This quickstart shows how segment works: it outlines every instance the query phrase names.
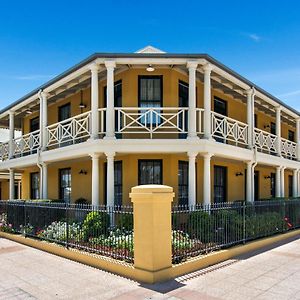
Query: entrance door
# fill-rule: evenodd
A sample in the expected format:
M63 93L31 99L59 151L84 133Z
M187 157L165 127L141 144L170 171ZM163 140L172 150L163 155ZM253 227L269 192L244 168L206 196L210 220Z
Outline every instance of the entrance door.
M188 83L185 82L180 80L178 86L178 97L179 101L178 106L182 108L187 108L189 104L188 102L189 92L189 87ZM182 116L179 121L179 126L182 130L184 128L186 132L188 129L188 111L186 110ZM179 139L185 139L187 136L187 134L185 133L180 133L179 135ZM183 118L184 116L184 120Z
M214 203L219 203L228 201L227 200L227 168L222 166L214 166Z
M255 201L259 201L259 171L255 171L254 174L254 199Z
M271 197L274 198L276 197L276 175L275 173L271 173L270 178L271 176L270 181Z
M225 119L222 116L228 116L227 115L227 102L223 100L216 97L214 99L214 112L218 113L219 114L216 118L221 121L221 120ZM219 139L219 137L215 137L215 138L217 142L226 143L226 139L222 138L222 133L220 132L214 133L216 134L214 135L221 136ZM223 130L226 130L225 126L224 128L223 126ZM223 133L226 134L226 132Z
M188 162L186 161L179 161L178 164L178 204L181 205L188 205Z

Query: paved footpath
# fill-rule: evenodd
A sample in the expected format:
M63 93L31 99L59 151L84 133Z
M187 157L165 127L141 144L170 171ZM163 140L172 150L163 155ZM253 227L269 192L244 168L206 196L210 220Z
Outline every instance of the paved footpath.
M166 283L153 285L142 285L134 281L127 279L43 252L8 240L0 239L0 299L122 299L126 300L147 299L243 299L300 299L300 235L298 238L272 248L256 253L252 253L176 279Z

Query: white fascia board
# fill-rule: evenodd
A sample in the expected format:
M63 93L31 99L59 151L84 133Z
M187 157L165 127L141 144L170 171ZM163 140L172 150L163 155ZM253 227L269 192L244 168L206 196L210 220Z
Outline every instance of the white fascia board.
M133 64L131 65L138 64L145 64L164 65L166 64L171 65L186 65L188 61L194 61L198 63L198 64L202 64L206 61L203 59L199 59L179 58L157 58L153 57L153 58L146 57L144 58L117 58L113 60L118 64Z

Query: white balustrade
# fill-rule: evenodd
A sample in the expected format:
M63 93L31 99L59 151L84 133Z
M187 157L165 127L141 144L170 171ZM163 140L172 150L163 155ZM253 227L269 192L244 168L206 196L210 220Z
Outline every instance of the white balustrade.
M233 142L236 145L240 144L243 145L248 145L248 125L239 121L230 118L215 112L211 112L211 116L212 136L220 139L224 139L224 140Z
M7 160L9 157L9 142L3 142L1 143L0 144L0 160L3 161Z
M106 112L106 108L100 108L99 110L98 108L99 114L99 134L103 134L102 135L106 133L105 128L106 126L105 122Z
M21 156L25 154L31 154L35 152L39 148L40 144L40 130L37 130L26 134L14 139L13 144L14 149L13 150L13 155L16 156Z
M278 153L277 148L277 136L268 132L262 130L257 128L255 128L254 131L254 144L257 150L263 152L271 153L275 154Z
M117 107L116 109L115 107L117 124L116 125L116 133L119 134L126 133L137 134L146 133L150 135L150 138L153 138L153 134L186 134L188 131L188 124L187 120L188 114L188 108L164 107Z
M281 155L286 158L291 159L296 159L297 157L297 145L296 143L286 139L282 138L281 139Z
M85 140L91 136L90 124L91 112L87 112L51 125L47 126L47 147L57 145L63 146L71 144Z

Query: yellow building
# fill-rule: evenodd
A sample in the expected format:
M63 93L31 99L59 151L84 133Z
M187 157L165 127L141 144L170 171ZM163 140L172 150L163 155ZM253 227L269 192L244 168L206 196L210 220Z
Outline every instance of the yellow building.
M0 171L10 171L9 184L1 183L1 199L16 198L14 186L15 173L20 173L22 177L21 199L59 199L72 203L84 199L93 204L129 204L129 189L138 184L164 184L174 187L175 201L180 204L211 203L227 201L248 201L276 197L298 197L300 193L299 182L300 159L299 134L299 112L293 109L209 56L201 54L169 54L149 46L135 53L124 54L97 53L88 58L7 107L0 112L0 126L10 130L9 141L0 144ZM22 130L22 137L14 138L14 130Z

